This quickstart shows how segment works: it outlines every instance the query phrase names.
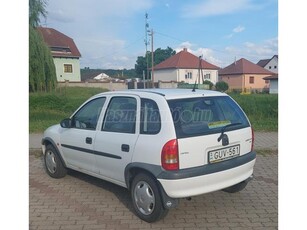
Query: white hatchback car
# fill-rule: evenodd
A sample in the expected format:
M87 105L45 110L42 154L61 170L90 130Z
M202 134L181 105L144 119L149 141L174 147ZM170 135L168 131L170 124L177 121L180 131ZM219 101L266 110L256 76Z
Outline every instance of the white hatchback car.
M133 204L136 214L142 219L148 222L154 222L165 216L169 209L178 205L178 198L186 198L219 190L223 190L227 192L237 192L243 189L252 176L257 154L253 151L254 137L253 130L248 119L242 110L234 100L226 94L214 91L181 89L145 89L143 90L129 90L103 93L93 96L78 108L71 117L63 120L60 124L52 126L45 131L42 141L42 145L46 170L51 177L60 178L66 175L67 169L73 169L108 181L124 187L130 190Z

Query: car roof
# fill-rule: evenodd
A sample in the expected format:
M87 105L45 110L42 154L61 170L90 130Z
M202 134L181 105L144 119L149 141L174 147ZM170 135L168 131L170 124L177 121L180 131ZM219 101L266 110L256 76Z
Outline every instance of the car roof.
M130 94L137 95L141 97L143 96L158 95L162 96L167 100L171 99L188 98L198 97L215 96L226 96L227 94L216 91L208 90L200 90L196 89L193 93L192 89L165 89L156 88L152 89L133 89L117 91L113 91L102 93L94 96L111 95Z

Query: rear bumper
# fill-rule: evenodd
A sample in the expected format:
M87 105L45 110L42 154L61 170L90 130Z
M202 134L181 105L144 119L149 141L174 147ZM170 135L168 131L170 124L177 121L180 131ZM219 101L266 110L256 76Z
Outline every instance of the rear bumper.
M164 172L160 174L157 178L163 187L167 195L172 198L180 198L194 196L211 192L223 189L231 186L241 182L247 179L252 176L255 163L256 159L256 152L251 152L237 158L215 164L207 165L191 169L186 169L175 172Z

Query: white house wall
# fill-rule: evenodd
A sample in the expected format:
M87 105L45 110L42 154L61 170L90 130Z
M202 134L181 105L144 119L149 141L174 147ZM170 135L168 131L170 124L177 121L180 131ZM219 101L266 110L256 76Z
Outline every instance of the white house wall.
M270 80L270 84L269 93L272 94L277 94L278 92L278 80Z
M72 81L81 81L80 66L80 64L79 59L75 58L57 58L55 57L53 58L56 69L56 71L57 81L62 82L67 81L65 80ZM71 64L72 66L72 73L65 73L64 70L64 65L67 64Z
M154 74L154 80L155 82L162 81L170 81L183 82L191 84L194 84L196 80L198 83L199 70L197 69L163 69L159 70L156 70ZM218 80L218 71L216 70L203 70L201 74L203 74L204 78L208 73L210 75L210 79L206 79L209 80L215 85ZM202 80L200 80L201 82L202 84Z
M177 70L175 69L162 69L160 70L155 70L154 73L154 82L165 81L178 81L177 76Z
M266 64L265 69L266 69L272 72L277 73L278 73L278 58L275 56Z

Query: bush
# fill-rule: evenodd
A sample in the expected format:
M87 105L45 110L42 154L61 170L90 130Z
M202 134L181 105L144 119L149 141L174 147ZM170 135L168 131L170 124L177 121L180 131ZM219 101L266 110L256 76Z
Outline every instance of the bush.
M221 82L217 82L215 88L216 86L216 90L219 91L223 92L227 91L229 87L227 83L223 81L219 81Z
M208 85L209 85L209 89L211 90L214 84L210 81L209 80L205 80L203 83L203 84Z

